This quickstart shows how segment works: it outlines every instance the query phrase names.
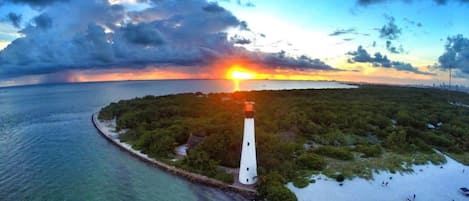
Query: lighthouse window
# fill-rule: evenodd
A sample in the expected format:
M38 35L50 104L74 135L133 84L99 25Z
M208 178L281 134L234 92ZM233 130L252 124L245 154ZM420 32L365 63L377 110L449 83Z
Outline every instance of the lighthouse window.
M245 168L247 169L248 172L249 170L249 168Z
M249 182L249 179L246 179L246 182Z
M247 146L251 145L249 144L251 143L247 142Z

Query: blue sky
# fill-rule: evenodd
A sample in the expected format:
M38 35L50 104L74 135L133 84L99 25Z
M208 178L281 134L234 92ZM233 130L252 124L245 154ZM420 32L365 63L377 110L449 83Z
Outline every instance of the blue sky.
M284 22L308 30L329 34L338 29L356 28L357 32L369 34L369 36L357 35L346 35L337 38L355 38L349 42L355 46L361 45L367 47L372 45L375 40L378 46L375 50L384 51L385 43L379 37L379 33L375 29L380 28L387 22L386 15L395 18L397 25L403 30L399 42L411 54L429 62L436 62L437 58L443 51L446 37L458 34L469 35L469 28L467 24L469 5L462 4L457 2L450 2L445 5L438 5L431 0L408 3L404 1L393 1L365 6L361 6L355 1L343 1L339 0L323 1L293 1L279 0L274 2L266 0L257 0L254 7L247 8L228 2L222 3L241 19L249 22L253 19L267 17L275 21ZM270 24L270 29L260 30L266 32L275 32L276 25ZM256 19L250 23L255 31L256 28ZM421 28L414 25L410 22L421 23ZM293 38L294 33L283 33ZM315 39L305 39L305 42L313 42Z
M242 61L249 70L262 72L264 78L301 79L318 79L406 84L428 84L445 82L448 77L447 67L453 68L456 83L467 85L469 76L469 26L466 21L469 17L469 3L462 0L437 1L433 0L348 0L313 1L303 0L223 0L215 1L195 0L188 1L174 0L153 1L115 0L80 1L76 0L6 0L0 7L0 74L0 85L12 85L25 83L87 81L86 76L107 80L105 74L131 73L135 74L172 69L187 78L191 73L196 78L212 78L223 77L222 69L227 61L236 62ZM17 27L13 26L12 16L21 16ZM156 75L147 79L160 79L165 77ZM126 80L135 78L119 76ZM170 75L170 71L161 75Z

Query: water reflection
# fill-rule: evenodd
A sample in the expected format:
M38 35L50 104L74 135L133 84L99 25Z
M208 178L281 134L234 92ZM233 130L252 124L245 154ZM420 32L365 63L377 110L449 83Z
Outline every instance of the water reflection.
M240 91L240 80L233 80L234 86L233 92L234 91Z

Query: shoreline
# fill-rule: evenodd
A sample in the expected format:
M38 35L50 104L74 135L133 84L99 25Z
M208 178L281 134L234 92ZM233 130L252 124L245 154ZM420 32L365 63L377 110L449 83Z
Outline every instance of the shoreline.
M101 121L98 120L97 115L99 113L93 113L91 118L93 125L97 130L101 136L124 151L135 157L140 160L160 169L174 175L182 177L192 182L202 184L220 189L224 191L229 191L241 194L244 197L250 199L255 198L257 194L257 191L249 188L227 184L223 182L210 178L206 176L194 173L175 167L154 159L139 151L132 148L129 144L121 142L118 138L112 137L117 133L112 133L106 129L105 130L106 126L102 125Z
M361 178L346 179L341 185L337 181L322 174L311 175L308 179L313 179L316 181L303 188L295 187L291 181L286 185L297 197L299 201L309 201L311 196L315 196L319 200L346 201L350 200L352 195L353 200L370 201L381 200L385 201L406 200L413 200L413 195L417 195L418 200L434 201L447 200L465 200L466 197L459 192L459 188L463 187L467 187L467 182L469 178L468 166L458 162L447 155L443 154L447 161L445 164L436 165L429 163L418 165L412 165L412 172L405 173L401 172L392 173L387 170L381 170L377 172L373 172L373 179L369 180Z

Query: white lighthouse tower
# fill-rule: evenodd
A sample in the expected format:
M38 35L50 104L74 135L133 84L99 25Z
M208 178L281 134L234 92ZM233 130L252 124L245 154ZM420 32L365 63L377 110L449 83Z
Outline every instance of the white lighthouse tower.
M243 184L250 185L257 183L257 165L256 156L255 139L254 116L254 102L245 102L245 109L244 130L243 141L241 155L239 174L239 182Z

